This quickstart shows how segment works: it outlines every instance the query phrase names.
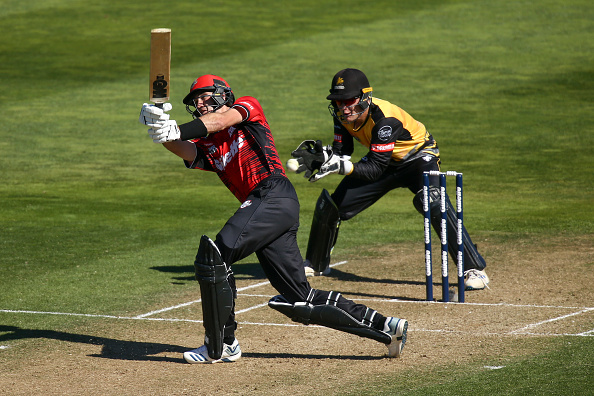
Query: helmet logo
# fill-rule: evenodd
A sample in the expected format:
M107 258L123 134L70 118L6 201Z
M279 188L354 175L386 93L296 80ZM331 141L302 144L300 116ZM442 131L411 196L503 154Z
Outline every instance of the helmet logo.
M338 77L336 83L336 85L334 87L335 90L342 89L344 89L344 79L342 77Z

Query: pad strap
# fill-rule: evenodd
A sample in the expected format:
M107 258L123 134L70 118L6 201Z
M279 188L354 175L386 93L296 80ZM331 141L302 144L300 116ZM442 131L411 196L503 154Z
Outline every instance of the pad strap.
M311 300L315 294L315 289L311 289L307 301L290 304L283 296L279 295L274 297L269 301L268 306L280 312L294 321L307 325L312 324L320 325L374 340L387 344L391 343L391 336L385 332L375 329L371 327L372 319L378 313L368 308L363 321L358 320L337 306L338 300L340 293L330 292L327 303L322 305L315 305L311 304Z

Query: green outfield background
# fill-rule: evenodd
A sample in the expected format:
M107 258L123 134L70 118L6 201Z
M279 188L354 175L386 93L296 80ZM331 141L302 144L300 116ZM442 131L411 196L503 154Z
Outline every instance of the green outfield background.
M163 2L76 0L25 1L0 0L0 112L0 309L116 314L149 310L192 287L192 262L201 234L213 237L239 204L212 173L186 170L178 159L148 138L145 128L137 122L139 109L148 99L149 40L152 27L172 28L172 117L183 122L191 119L180 102L194 79L203 73L219 74L229 82L237 96L250 95L260 100L272 129L283 162L303 139L332 140L332 123L325 98L334 72L346 67L360 68L368 74L375 96L396 103L426 125L441 147L443 169L464 172L466 224L475 237L503 244L522 238L594 235L594 156L594 6L587 0L499 1L476 0L432 1L281 1ZM394 192L341 229L338 254L374 254L374 248L390 243L420 243L422 223L412 204L412 194L403 190ZM302 202L300 248L305 249L313 208L321 188L333 189L340 179L332 176L312 185L299 175L290 175ZM42 328L70 325L63 317L44 317L43 324L32 317L9 317L4 324ZM162 267L177 268L181 282L171 283L171 272L155 270ZM584 362L592 358L592 340L583 342ZM555 369L572 366L561 353ZM494 375L485 381L502 381ZM557 393L568 384L559 383Z

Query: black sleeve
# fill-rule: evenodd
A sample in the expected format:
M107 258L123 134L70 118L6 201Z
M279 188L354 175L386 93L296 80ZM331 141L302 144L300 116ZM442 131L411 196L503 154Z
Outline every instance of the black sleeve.
M352 135L346 130L338 120L334 119L334 138L332 146L333 152L334 153L340 156L343 155L351 156L354 151L354 144Z

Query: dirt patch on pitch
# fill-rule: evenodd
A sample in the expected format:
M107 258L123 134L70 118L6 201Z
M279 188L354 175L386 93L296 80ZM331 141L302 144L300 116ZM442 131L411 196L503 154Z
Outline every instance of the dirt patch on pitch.
M169 394L173 395L216 394L338 394L394 379L405 382L412 388L423 384L423 377L439 367L456 366L466 374L505 364L516 356L538 353L564 334L577 334L594 328L594 311L581 312L593 305L594 248L591 235L578 239L528 240L496 245L486 240L480 242L481 250L489 262L490 290L466 293L467 304L425 303L422 245L383 247L370 258L335 257L335 261L348 260L345 264L334 267L331 276L311 279L312 287L341 291L346 296L387 314L409 319L409 337L402 359L386 359L384 346L376 342L320 327L295 325L277 312L264 306L238 314L240 325L237 334L245 356L234 364L188 365L182 359L182 351L199 346L203 335L201 324L179 321L132 320L99 318L85 320L75 331L14 329L23 335L22 339L9 343L9 348L0 351L0 389L12 395L44 394L49 395L87 395ZM238 312L264 302L276 292L268 285L242 291L238 300ZM200 306L194 305L155 317L174 319L200 319ZM246 279L238 282L239 288L263 281ZM435 297L440 298L440 279L436 277ZM456 283L452 269L449 283Z

